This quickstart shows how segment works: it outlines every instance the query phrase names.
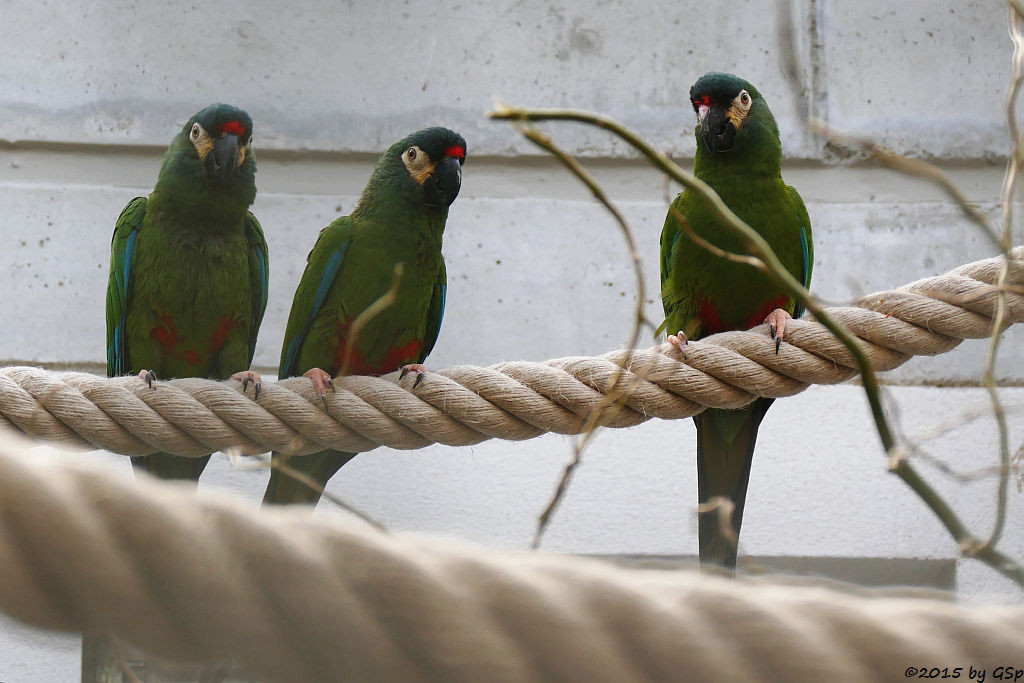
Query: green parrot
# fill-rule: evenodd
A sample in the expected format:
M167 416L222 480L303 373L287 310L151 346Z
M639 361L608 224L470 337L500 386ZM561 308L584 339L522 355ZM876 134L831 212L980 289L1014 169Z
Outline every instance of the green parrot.
M108 377L136 373L152 387L155 378L193 377L241 379L245 392L251 382L258 398L261 378L249 369L268 295L268 251L260 224L248 209L254 200L256 161L251 148L252 120L245 111L225 104L212 104L191 117L172 142L164 156L156 185L150 196L134 198L121 213L113 233L106 305ZM133 466L162 478L197 480L210 458L186 458L162 453L132 458Z
M279 379L302 374L311 379L319 396L326 402L327 387L333 388L332 377L340 374L383 375L399 368L416 373L416 385L423 379L423 362L433 348L441 325L446 300L446 273L441 247L449 207L459 194L467 146L462 136L443 127L423 129L392 145L379 160L355 210L348 216L340 217L322 230L310 254L290 311L280 360ZM264 498L264 503L317 503L321 493L274 468ZM289 466L307 474L322 485L356 454L328 450L287 460ZM353 340L349 329L356 317L391 289L397 263L404 267L394 302L369 319Z
M711 72L701 77L690 90L690 99L697 116L694 174L712 187L733 212L765 238L790 273L805 286L809 286L813 261L811 226L805 206L796 190L786 185L781 176L781 147L777 125L763 97L750 83L731 74ZM699 236L729 252L747 253L741 239L720 225L705 201L687 190L676 197L666 218L661 238L661 282L666 331L680 331L668 340L682 350L685 341L728 330L744 330L768 322L778 354L788 319L802 315L802 307L768 276L750 266L720 258L687 237L685 223ZM696 416L698 491L702 512L699 523L699 561L734 570L747 486L758 428L773 399L761 398L738 410L709 409ZM731 528L720 528L718 512L705 507L717 496L732 500Z

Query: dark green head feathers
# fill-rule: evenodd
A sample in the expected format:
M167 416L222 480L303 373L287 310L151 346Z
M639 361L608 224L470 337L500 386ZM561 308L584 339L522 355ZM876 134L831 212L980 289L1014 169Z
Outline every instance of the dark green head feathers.
M703 157L708 163L713 160L725 163L734 160L742 164L781 163L781 149L777 125L764 99L752 84L732 74L711 72L701 77L690 89L690 100L697 117L696 137L698 158Z
M217 103L207 107L192 116L177 135L166 153L157 186L157 193L164 191L187 195L193 201L203 204L211 202L248 207L254 200L256 191L254 179L256 163L251 147L253 123L251 118L245 111L230 105Z
M364 212L368 210L377 194L389 190L397 190L413 210L446 211L460 192L462 175L461 168L466 159L467 145L462 136L446 128L434 127L418 131L391 145L376 165L356 212Z

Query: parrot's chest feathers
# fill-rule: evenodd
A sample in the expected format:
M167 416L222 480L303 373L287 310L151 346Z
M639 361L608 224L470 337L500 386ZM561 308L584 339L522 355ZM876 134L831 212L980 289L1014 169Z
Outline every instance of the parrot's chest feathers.
M792 302L782 287L766 275L748 265L725 260L681 236L671 255L670 277L663 289L663 298L676 302L671 326L701 336L731 329L746 329L758 324L775 308L792 308ZM762 236L773 248L787 269L799 277L801 222L789 199L788 190L781 177L751 175L734 178L712 178L709 183L734 213ZM721 225L719 219L695 196L685 195L676 205L696 234L718 247L729 252L744 254L749 252L743 239Z
M183 344L186 336L219 336L222 340L227 331L226 326L246 335L251 311L248 254L244 237L217 236L206 240L161 240L156 235L143 233L139 238L132 284L132 304L128 312L129 319L138 324L137 328L147 337L173 325L179 332L173 335L156 335L164 346L169 338ZM144 237L157 237L150 241Z
M439 238L430 235L405 232L398 237L386 238L383 231L354 238L348 257L358 253L359 259L340 272L308 334L325 357L327 367L334 374L344 371L354 374L380 375L408 363L417 362L423 349L431 300L442 268L441 246ZM358 332L354 332L355 321L395 285L395 265L402 264L394 300L362 322Z

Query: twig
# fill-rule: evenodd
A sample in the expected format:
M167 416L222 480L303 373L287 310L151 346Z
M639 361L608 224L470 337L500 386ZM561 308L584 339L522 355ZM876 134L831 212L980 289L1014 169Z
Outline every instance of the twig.
M281 454L272 457L264 458L257 455L244 455L237 449L229 449L227 453L233 466L241 470L250 471L256 470L275 469L316 491L324 498L346 511L361 519L377 530L387 533L388 529L382 524L366 513L336 496L326 491L325 487L308 475L286 464L292 456Z
M1004 469L998 466L991 466L969 471L960 470L952 466L940 457L916 444L907 445L908 452L915 458L927 463L943 474L961 483L968 483L982 480L998 476ZM1021 468L1016 465L1011 464L1007 471L1011 473L1021 473Z
M861 149L880 162L892 169L909 175L929 180L941 188L954 202L972 222L979 226L993 245L1002 250L1001 241L980 210L970 202L959 187L946 172L933 164L896 153L884 145L874 140L835 128L821 119L811 118L806 123L808 129L813 133L824 138L829 142L836 143L848 147Z
M1016 102L1024 75L1024 36L1020 31L1021 9L1010 3L1008 10L1008 22L1009 34L1014 47L1012 74L1006 101L1006 112L1011 139L1012 150L1004 177L1001 195L1003 230L1000 246L1004 254L1004 260L996 284L1004 287L1008 279L1011 265L1007 253L1012 245L1013 208L1012 204L1020 169L1021 153L1020 133L1016 118ZM1000 476L998 485L996 517L989 538L981 545L980 550L985 550L995 547L1005 527L1010 461L1008 433L1004 411L996 384L995 369L1000 338L1006 315L1006 293L999 291L987 358L984 384L990 395L999 435L999 450Z
M1010 205L1020 157L1019 137L1014 133L1014 150L1008 163L1002 201L1005 227L1003 238L998 237L979 210L969 202L955 182L942 170L930 163L900 155L871 139L838 131L821 120L811 119L807 124L809 129L831 141L864 149L881 162L893 169L937 183L997 247L1008 260L1007 253L1012 245L1010 230ZM981 545L985 547L993 545L1001 535L1005 521L1006 493L1009 471L1008 437L1004 412L1001 406L995 375L995 364L1000 335L1006 315L1005 302L1006 291L1017 288L1006 285L1010 265L1007 260L1000 272L996 285L997 303L983 384L989 393L999 436L999 450L1001 479L998 486L996 519L990 537ZM1013 102L1020 85L1019 43L1020 37L1014 21L1015 12L1011 9L1011 36L1015 36L1015 76L1008 103L1011 130L1016 130Z
M362 511L338 497L326 491L325 487L320 484L316 480L282 461L276 461L272 459L269 466L305 485L321 494L321 496L343 509L361 519L379 531L387 533L387 528L368 514Z
M990 552L1001 534L1005 520L1006 498L1006 481L1011 470L1008 460L1005 414L996 387L994 370L999 337L1005 317L1005 301L1006 283L1010 267L1008 252L1012 244L1010 209L1013 189L1020 163L1020 141L1014 109L1017 95L1021 86L1022 44L1017 18L1024 16L1024 6L1017 0L1009 0L1009 32L1014 44L1013 76L1007 96L1007 115L1012 138L1013 150L1004 179L1002 199L1004 226L1002 238L990 227L985 217L966 197L950 176L933 164L901 155L868 138L839 132L824 121L806 116L808 129L832 142L859 147L884 164L897 171L928 180L938 185L982 231L985 236L1003 253L1005 260L997 281L998 297L986 367L984 384L989 393L1000 437L1000 480L997 498L997 517L990 538L982 544L968 537L958 537L955 531L958 525L945 524L962 549L967 547L976 556ZM791 9L786 0L780 0L779 11L782 23L781 31L788 31L790 35L782 34L781 44L787 46L789 69L795 69L796 59L794 44L795 40ZM918 492L923 482L913 480L917 475L904 481ZM1006 564L1000 561L995 568L1006 573ZM1019 568L1013 574L1024 587ZM938 515L938 508L931 506Z
M721 248L700 236L693 230L688 220L673 204L669 210L683 228L690 240L699 246L721 259L750 266L770 276L768 268L760 259L752 256L733 253Z
M111 635L108 639L113 646L118 662L119 667L124 675L130 683L142 683L142 682L131 667L127 660L127 657L119 641L115 636Z
M1018 473L1017 484L1018 493L1021 493L1024 488L1024 444L1019 448L1012 459L1012 468Z
M400 283L404 273L404 263L398 263L394 266L392 282L388 290L360 313L353 321L348 330L343 361L338 376L345 376L349 374L352 356L358 337L362 330L371 320L393 304L396 300Z
M531 548L538 548L554 514L565 494L575 471L581 461L583 452L593 437L601 418L609 407L615 404L619 407L643 375L639 372L631 385L617 390L620 380L626 368L630 366L632 351L638 341L641 327L647 322L643 310L645 296L645 289L641 255L631 230L621 213L592 176L572 157L556 146L550 137L533 127L521 125L520 132L532 142L555 156L581 181L615 218L625 238L630 251L635 273L637 294L634 322L629 340L626 346L627 352L611 381L612 388L588 414L581 434L573 440L573 451L569 461L565 466L552 498L540 515Z

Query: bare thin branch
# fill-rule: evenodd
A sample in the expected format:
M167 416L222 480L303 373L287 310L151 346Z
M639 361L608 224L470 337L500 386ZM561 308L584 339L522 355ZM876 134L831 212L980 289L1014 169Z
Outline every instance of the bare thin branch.
M955 181L943 170L928 162L898 154L875 140L840 130L819 119L811 118L806 123L809 130L830 142L853 148L861 149L880 162L896 171L931 181L938 186L952 199L968 218L982 229L985 236L998 248L1002 249L999 238L979 209L969 201Z
M388 532L387 528L368 514L362 511L329 492L313 478L280 460L271 460L270 467L275 469L316 491L323 497L342 509L361 519L379 531Z
M644 277L640 252L632 232L621 213L592 176L572 157L556 146L550 137L533 127L521 125L520 130L527 139L555 156L589 189L594 196L614 217L628 245L635 273L637 293L633 327L626 347L627 353L612 379L612 388L588 415L584 423L582 434L573 440L573 453L565 467L552 497L540 516L531 547L538 548L554 514L565 494L575 471L582 459L583 453L593 436L602 417L611 407L617 411L642 376L641 372L628 387L618 388L619 381L630 363L632 350L638 341L641 327L647 322L643 310L645 295Z
M292 478L319 493L322 497L366 522L378 530L387 532L387 528L371 516L327 491L321 484L311 477L287 464L292 456L288 454L279 454L266 458L255 455L243 455L239 449L228 449L227 454L233 466L240 470L249 471L271 469L277 469L283 474Z
M398 263L394 266L392 282L388 290L359 314L353 321L348 332L342 364L339 373L341 377L349 374L353 352L360 333L369 322L387 308L394 304L404 272L404 263Z
M109 636L109 642L113 645L118 662L119 668L129 683L142 683L128 662L127 657L117 638L113 636Z
M722 259L751 266L762 272L768 274L768 269L764 262L757 258L752 256L737 254L718 247L697 234L683 214L673 205L669 209L673 216L677 219L691 241L718 257Z
M1011 5L1008 12L1009 35L1014 46L1011 77L1005 107L1011 138L1012 149L1004 177L1001 195L1003 230L1000 246L1004 254L1004 260L997 282L1000 287L1005 287L1009 277L1011 266L1007 252L1012 248L1013 198L1018 180L1021 160L1021 143L1016 114L1016 103L1024 76L1024 36L1021 32L1019 9ZM1000 290L997 295L997 304L989 346L984 379L985 386L990 396L999 436L999 456L1000 474L997 492L996 518L988 538L981 546L982 551L995 547L1005 527L1010 464L1009 440L1005 414L999 395L995 373L999 343L1006 316L1006 293Z

